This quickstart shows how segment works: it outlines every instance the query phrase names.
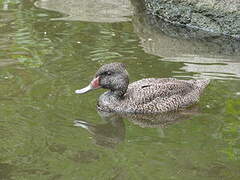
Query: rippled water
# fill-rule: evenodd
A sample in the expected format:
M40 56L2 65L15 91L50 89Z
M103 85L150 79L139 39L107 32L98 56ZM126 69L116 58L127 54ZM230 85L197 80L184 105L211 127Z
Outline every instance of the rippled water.
M0 145L0 179L77 179L219 179L240 180L240 74L239 41L223 39L216 36L205 35L200 39L191 37L194 33L172 28L165 24L157 28L147 19L141 17L135 1L122 1L122 6L114 12L114 8L119 5L119 1L108 1L107 8L112 7L109 11L104 11L104 3L94 6L86 3L81 7L76 1L61 1L55 7L51 5L53 1L41 1L34 3L30 0L19 1L0 0L0 8ZM98 67L103 64L117 61L127 65L131 81L147 77L175 77L181 79L211 79L211 83L207 88L199 103L183 116L172 114L161 117L164 121L159 122L159 117L118 117L110 114L99 114L96 110L95 106L98 96L105 91L101 90L78 96L74 94L74 90L87 85ZM91 11L99 15L93 21ZM64 9L64 3L70 3L68 9ZM78 127L74 126L74 120L79 120ZM108 13L115 14L109 17ZM79 5L79 10L75 7Z

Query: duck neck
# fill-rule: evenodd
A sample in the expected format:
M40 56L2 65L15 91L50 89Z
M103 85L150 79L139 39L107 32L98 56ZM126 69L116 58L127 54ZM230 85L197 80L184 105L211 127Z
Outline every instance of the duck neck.
M128 75L127 72L119 78L118 79L114 84L115 85L113 85L109 88L111 92L114 97L119 99L123 98L125 94L127 91L129 83Z
M119 90L116 90L112 91L111 89L111 91L114 97L118 98L119 99L123 98L124 94L125 94L127 89L123 89Z

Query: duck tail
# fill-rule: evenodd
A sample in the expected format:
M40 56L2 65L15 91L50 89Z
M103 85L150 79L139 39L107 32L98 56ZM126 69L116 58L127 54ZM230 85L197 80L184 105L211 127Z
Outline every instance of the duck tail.
M202 91L210 82L210 80L196 80L196 84L200 91Z

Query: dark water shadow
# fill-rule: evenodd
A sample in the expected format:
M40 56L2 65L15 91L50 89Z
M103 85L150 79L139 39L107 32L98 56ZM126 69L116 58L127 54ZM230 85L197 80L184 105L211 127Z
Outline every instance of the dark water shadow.
M12 179L12 175L13 171L17 169L16 167L10 164L6 163L1 163L0 161L0 179L3 180Z
M111 113L99 111L98 112L101 117L106 123L100 124L91 123L85 120L74 120L74 126L83 128L87 130L92 136L94 140L95 144L105 147L112 148L117 147L115 146L124 141L126 132L125 128L125 124L123 119L126 119L134 124L139 126L142 128L165 128L173 124L181 122L181 121L190 119L194 115L199 114L198 106L195 106L190 108L175 112L162 113L154 114L131 114L115 113Z

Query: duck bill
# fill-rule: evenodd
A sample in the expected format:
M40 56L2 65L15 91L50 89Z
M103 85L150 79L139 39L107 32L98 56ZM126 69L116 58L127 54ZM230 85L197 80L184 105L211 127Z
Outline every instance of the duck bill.
M86 93L92 90L100 88L99 77L97 77L93 79L89 85L84 88L80 89L75 91L76 94L81 94Z
M93 89L90 83L87 87L77 90L75 90L76 95L77 94L81 94L86 93L94 89L94 87Z

